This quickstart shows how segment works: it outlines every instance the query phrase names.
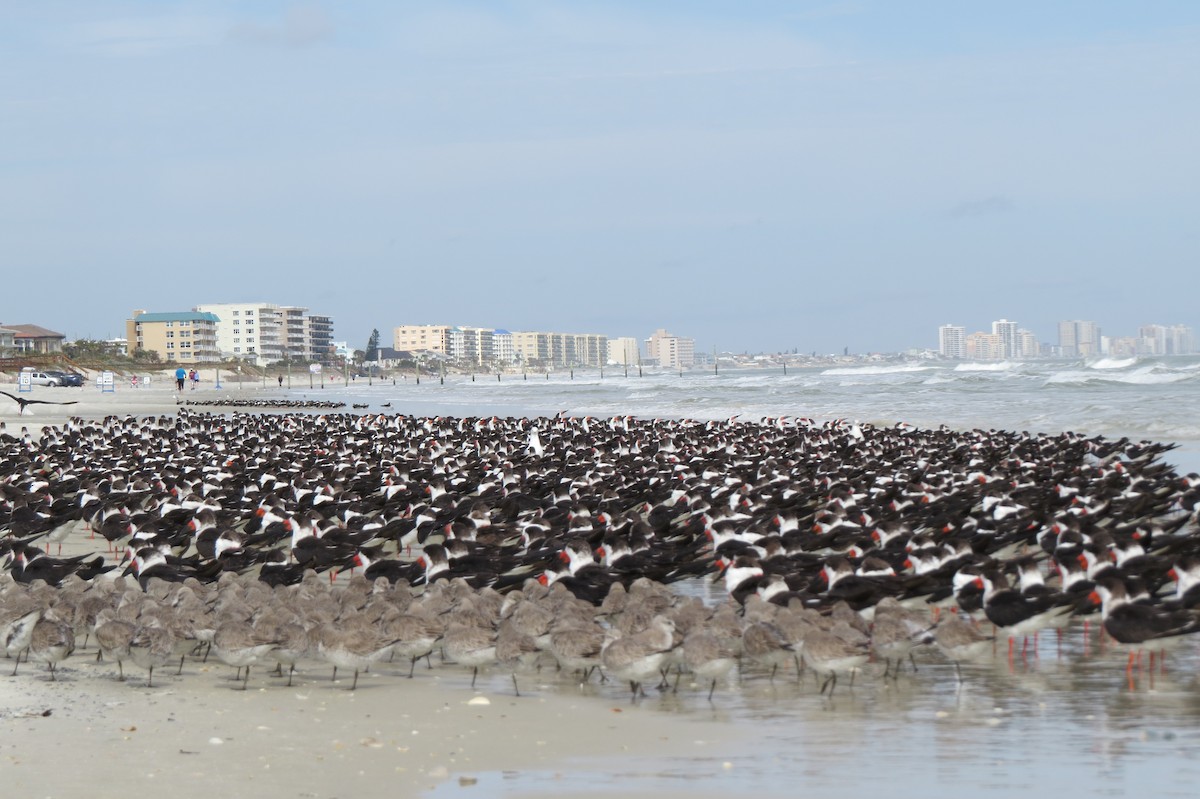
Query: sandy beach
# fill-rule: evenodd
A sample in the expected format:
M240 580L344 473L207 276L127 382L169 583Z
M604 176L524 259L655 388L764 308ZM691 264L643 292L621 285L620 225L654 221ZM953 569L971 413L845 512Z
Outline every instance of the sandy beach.
M126 666L128 681L118 683L115 664L94 662L95 647L74 653L51 683L42 664L21 664L19 673L0 682L0 723L4 731L0 752L6 790L26 796L120 796L137 787L158 782L174 796L253 795L312 797L393 795L414 796L448 780L468 788L481 773L558 770L618 759L626 763L657 758L699 757L716 762L729 755L722 726L664 716L628 703L613 703L554 685L530 688L520 697L493 690L492 681L471 691L469 671L419 670L412 681L386 667L361 677L356 691L350 692L348 678L330 682L328 668L306 672L288 689L280 678L257 674L243 693L230 668L215 661L186 664L180 678L170 668L156 673L154 688L145 688L145 672Z

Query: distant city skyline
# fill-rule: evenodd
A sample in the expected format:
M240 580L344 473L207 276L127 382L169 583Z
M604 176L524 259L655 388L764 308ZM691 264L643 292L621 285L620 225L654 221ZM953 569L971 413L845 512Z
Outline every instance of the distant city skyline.
M86 3L5 4L0 25L0 105L5 109L0 216L5 282L0 322L43 324L80 338L118 337L129 308L180 309L193 293L237 299L280 296L338 319L338 336L354 344L402 319L503 319L512 330L583 330L642 339L658 327L695 339L696 351L865 353L930 346L938 320L1012 319L1046 341L1062 319L1095 319L1105 330L1134 330L1148 323L1200 325L1193 272L1199 260L1200 164L1194 153L1200 107L1200 4L1166 0L1142 2L964 4L942 0L754 0L748 3L383 2L371 0L198 4L181 0L96 0Z
M949 323L937 327L937 352L945 358L992 360L1014 358L1047 357L1090 357L1100 355L1164 355L1193 354L1200 351L1200 344L1192 327L1180 324L1168 325L1153 323L1139 326L1136 334L1110 335L1103 333L1100 325L1091 320L1059 320L1056 340L1042 340L1033 332L1008 319L992 321L990 333L979 330L968 333L966 326Z

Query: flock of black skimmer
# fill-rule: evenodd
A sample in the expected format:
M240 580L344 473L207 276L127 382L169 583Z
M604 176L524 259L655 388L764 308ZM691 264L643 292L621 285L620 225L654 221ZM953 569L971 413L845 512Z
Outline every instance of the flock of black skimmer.
M712 692L734 670L744 677L813 672L822 694L863 669L893 680L922 652L952 663L990 657L1006 638L1010 663L1016 642L1082 618L1097 620L1113 643L1130 648L1128 670L1200 629L1200 475L1181 476L1161 459L1171 446L1079 435L931 429L784 418L722 421L556 418L423 418L386 414L208 414L181 408L174 417L117 417L45 427L39 437L0 430L0 640L16 674L23 659L47 663L50 676L82 639L123 673L128 660L149 672L211 655L234 668L244 689L252 666L274 667L289 682L318 661L354 675L398 658L410 678L420 659L480 668L518 672L550 666L627 685L637 698L652 679L663 687L683 673ZM727 600L708 602L671 584L723 583ZM63 543L94 552L62 558Z

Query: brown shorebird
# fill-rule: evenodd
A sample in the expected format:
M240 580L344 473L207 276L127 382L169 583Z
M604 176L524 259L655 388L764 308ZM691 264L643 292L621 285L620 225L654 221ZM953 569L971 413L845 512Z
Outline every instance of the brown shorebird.
M743 633L744 654L752 662L763 667L770 667L772 681L779 666L795 657L795 651L780 628L775 623L768 621L758 621L747 626Z
M645 694L641 685L647 678L661 673L661 669L674 645L674 621L661 616L655 616L646 629L632 635L608 640L601 654L601 668L616 679L629 682L633 699Z
M971 660L986 654L990 655L995 640L994 636L988 636L978 630L974 624L953 614L939 623L935 633L935 642L939 649L954 663L959 684L962 682L960 662L964 660Z
M124 681L123 668L123 661L130 658L130 645L134 637L135 627L132 623L114 618L106 618L95 627L94 632L98 646L97 659L102 656L106 659L116 661L119 669L119 680Z
M856 671L866 664L870 657L869 644L866 640L852 642L839 635L854 632L840 621L831 631L816 629L807 635L802 653L803 660L818 676L823 674L827 677L820 687L823 695L828 687L830 697L836 687L838 673L849 673L853 685L853 676Z
M507 621L501 624L496 638L495 657L497 664L502 668L511 672L515 695L520 696L517 680L517 671L531 669L536 663L542 653L533 637L519 630L516 625Z
M175 657L175 639L171 632L164 627L155 624L137 627L129 646L130 658L139 666L148 670L147 688L152 687L153 668L173 661Z
M242 689L246 690L250 666L277 646L278 640L271 636L268 631L259 630L249 623L231 620L222 622L216 627L212 643L212 651L222 662L236 667L241 675L243 668Z
M605 641L605 629L593 622L583 623L564 619L556 622L550 633L549 649L561 668L582 673L584 682L588 679L592 670L600 666L600 657Z
M711 701L717 680L727 675L738 662L737 652L728 645L727 641L712 631L697 629L688 634L683 640L683 663L697 678L712 679L707 699Z
M448 627L443 638L443 652L450 660L463 666L472 668L473 672L471 687L475 687L479 667L492 664L496 659L496 635L492 630L469 624L455 622Z
M396 642L392 648L392 656L398 656L409 659L410 663L409 679L413 677L415 662L423 657L428 658L441 638L443 631L440 622L421 613L406 613L387 620L382 624L381 631L386 637Z
M355 691L359 673L388 654L396 642L382 635L375 629L364 624L347 624L343 621L318 626L313 632L317 642L317 651L320 656L333 666L333 680L339 667L354 670L354 678L350 690Z
M21 660L21 655L26 653L30 646L35 626L44 612L41 607L33 606L22 604L18 611L8 614L10 618L4 623L0 625L0 631L7 655L14 658L14 669L12 673L15 677Z
M56 680L56 665L71 654L75 647L75 639L73 627L50 613L46 613L40 618L33 628L28 650L31 659L46 663L52 680Z
M885 597L876 606L870 634L871 645L876 655L885 661L885 678L890 675L894 678L898 677L903 659L907 656L912 662L914 673L917 669L913 653L913 648L934 643L933 627L927 615L908 610L892 597Z

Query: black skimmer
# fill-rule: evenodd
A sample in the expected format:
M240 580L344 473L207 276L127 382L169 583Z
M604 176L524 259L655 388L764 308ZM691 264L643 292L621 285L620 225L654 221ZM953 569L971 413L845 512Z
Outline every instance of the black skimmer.
M1152 646L1161 651L1182 641L1183 636L1200 631L1200 617L1188 610L1170 609L1132 601L1126 582L1116 577L1105 577L1096 583L1091 600L1100 604L1104 629L1117 643L1130 647L1127 671L1132 669L1135 657L1145 647Z
M0 391L0 395L6 396L17 402L20 406L19 415L24 415L27 407L31 405L43 404L52 405L68 405L77 404L78 401L59 401L35 400L17 396L4 391Z
M983 590L983 609L986 616L1009 640L1009 655L1010 663L1013 656L1015 638L1036 635L1038 631L1058 621L1061 616L1072 613L1073 605L1065 596L1056 594L1027 596L1009 586L1003 574L997 570L987 571L977 579Z

